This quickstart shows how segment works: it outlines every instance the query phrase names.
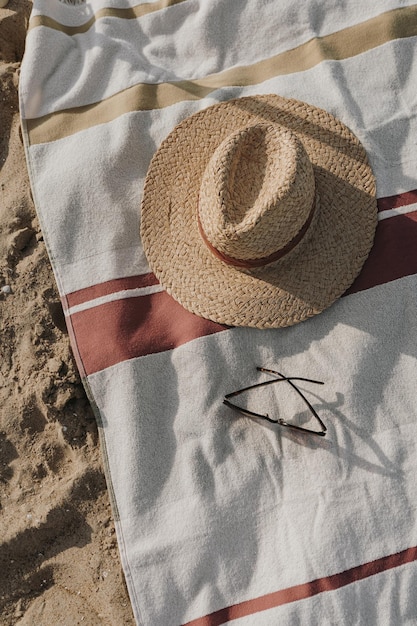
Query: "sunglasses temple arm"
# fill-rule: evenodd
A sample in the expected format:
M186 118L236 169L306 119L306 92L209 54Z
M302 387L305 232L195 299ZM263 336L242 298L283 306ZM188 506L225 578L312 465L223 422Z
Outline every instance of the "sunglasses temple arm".
M242 393L251 389L260 387L276 383L277 382L283 382L289 379L283 378L272 380L264 381L247 387L225 395L225 399L228 399L236 396Z
M302 377L290 377L288 378L279 372L264 368L260 367L255 368L261 372L262 372L274 375L279 377L278 380L285 380L289 382L293 380L308 382L316 384L322 384L320 385L326 384L322 381L319 381Z
M322 421L318 418L317 418L322 426L323 427L323 431L316 431L308 429L285 422L286 423L278 423L282 426L285 426L291 429L318 436L325 436L327 430Z
M315 434L322 435L327 431L327 429L325 425L314 408L308 400L304 395L298 388L290 379L286 379L287 381L299 395L304 401L307 405L316 419L317 419L321 426L323 432L311 431L309 431Z
M287 427L291 429L319 436L324 436L327 430L325 426L318 416L315 415L322 427L323 431L315 431L294 425L288 423L283 420L275 420L271 418L267 415L257 413L237 406L230 402L225 398L223 404L236 411L240 413L249 417L253 417L263 419L273 424L276 424L283 427Z
M235 394L230 394L224 398L223 403L230 408L240 413L250 417L254 417L264 419L271 423L275 424L279 424L280 421L274 420L267 415L260 414L237 406L230 402L227 398L232 396Z

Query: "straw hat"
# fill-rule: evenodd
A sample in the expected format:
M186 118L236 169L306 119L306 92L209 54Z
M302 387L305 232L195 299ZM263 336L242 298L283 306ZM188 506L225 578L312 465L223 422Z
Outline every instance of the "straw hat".
M374 178L364 149L350 130L327 112L302 102L273 95L264 95L236 99L214 105L193 115L178 125L162 143L152 160L146 178L141 212L141 234L144 250L151 268L164 288L184 307L200 316L228 325L264 328L290 326L323 311L345 292L359 273L372 247L377 218Z

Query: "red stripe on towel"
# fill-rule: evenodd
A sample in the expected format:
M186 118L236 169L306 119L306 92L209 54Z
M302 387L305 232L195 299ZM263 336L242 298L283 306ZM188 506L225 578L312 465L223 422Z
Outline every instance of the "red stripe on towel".
M155 285L160 283L153 273L146 273L148 274L138 275L111 280L98 284L70 293L66 295L66 307L69 308L116 292ZM404 206L417 202L417 189L411 191L378 199L378 210L379 212Z
M345 571L309 582L291 587L250 600L239 603L214 612L208 615L187 622L184 626L220 626L234 620L297 601L312 597L323 592L333 591L352 583L417 560L417 547L412 547L400 552L357 566Z
M373 247L367 260L364 265L360 274L344 295L348 295L410 275L417 273L417 211L406 214L396 216L378 223Z
M66 303L68 308L93 300L97 298L121 291L145 287L155 285L160 282L152 272L147 274L139 275L115 279L98 284L70 293L66 297Z
M132 358L173 349L191 340L224 330L228 327L201 318L187 311L164 291L157 293L114 301L76 313L71 316L72 327L84 371L88 375L118 363Z
M417 202L417 190L413 190L411 191L402 193L391 196L378 199L377 203L378 209L380 212L405 206L412 204Z
M79 353L78 363L81 371L88 375L128 359L173 349L191 340L221 331L228 327L199 317L186 310L164 291L136 297L125 298L89 308L71 315L73 342ZM417 211L385 220L378 224L374 245L361 273L346 294L351 294L413 274L417 273L417 256L416 252L417 232ZM124 279L104 283L106 289L111 285L125 285ZM75 304L77 291L70 300ZM153 280L152 275L148 274L146 280ZM138 286L134 278L128 280ZM83 299L88 290L83 290ZM90 294L94 288L88 288Z
M78 305L115 292L132 289L150 286L160 283L153 273L115 279L98 284L67 294L66 299L68 308ZM388 197L378 199L378 211L383 211L408 205L417 202L417 190L407 192Z

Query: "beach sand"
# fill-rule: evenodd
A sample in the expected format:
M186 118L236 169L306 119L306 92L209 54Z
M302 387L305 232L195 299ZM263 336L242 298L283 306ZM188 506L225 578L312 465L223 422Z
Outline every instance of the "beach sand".
M96 424L73 359L58 294L31 196L20 129L18 107L18 79L31 5L28 0L12 0L0 12L0 405L0 621L1 625L40 626L110 625L131 626L134 622L121 567L107 489L103 472Z

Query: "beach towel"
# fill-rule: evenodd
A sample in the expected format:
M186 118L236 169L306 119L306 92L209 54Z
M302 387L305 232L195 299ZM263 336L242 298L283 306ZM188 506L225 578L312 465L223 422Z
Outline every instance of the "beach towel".
M20 82L20 104L24 142L33 196L61 298L77 364L96 415L123 568L137 624L145 626L174 626L336 624L401 624L417 622L417 362L417 90L417 4L403 0L359 1L225 0L159 0L145 4L132 0L34 0ZM148 265L140 240L140 210L144 180L153 154L178 122L216 102L259 94L273 94L297 99L329 111L353 131L366 149L376 179L379 216L374 245L362 271L348 292L323 313L292 327L267 330L227 327L185 311L161 286ZM328 429L325 437L299 433L240 414L223 404L224 395L268 379L257 367L324 382L321 386L304 383L302 390ZM304 409L288 383L260 388L254 406L273 415L278 405L289 422Z

